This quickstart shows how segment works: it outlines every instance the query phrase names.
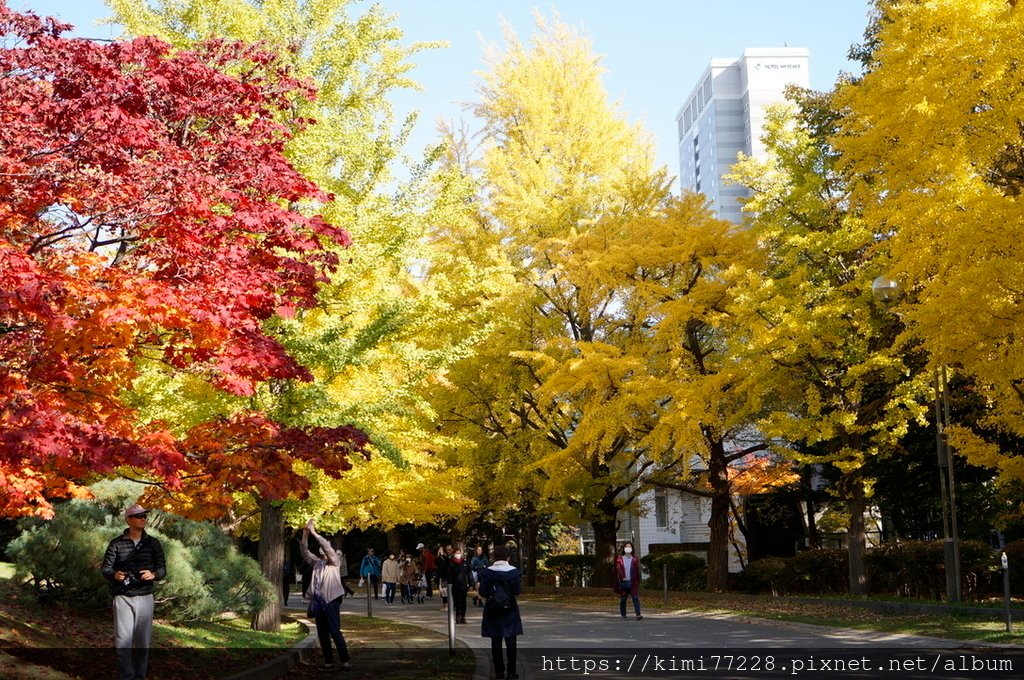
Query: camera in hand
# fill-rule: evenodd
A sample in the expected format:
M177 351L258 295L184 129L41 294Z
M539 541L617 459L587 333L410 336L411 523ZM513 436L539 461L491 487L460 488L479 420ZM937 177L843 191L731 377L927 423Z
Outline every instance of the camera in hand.
M143 580L139 571L124 571L124 578L120 583L119 587L122 591L130 588L134 585L141 583Z

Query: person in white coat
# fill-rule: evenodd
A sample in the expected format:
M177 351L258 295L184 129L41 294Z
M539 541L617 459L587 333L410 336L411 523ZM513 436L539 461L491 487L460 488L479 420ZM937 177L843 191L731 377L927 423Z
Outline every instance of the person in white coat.
M350 670L350 658L345 639L340 628L340 606L344 592L342 585L337 554L329 542L315 531L314 521L310 519L304 528L300 544L300 551L304 560L312 566L311 584L308 594L310 601L310 610L316 623L317 634L324 657L323 671L335 669L332 641L337 649L341 670ZM320 544L316 555L311 554L308 545L310 535Z
M394 552L390 552L387 558L382 565L382 581L385 587L385 600L386 604L394 604L396 586L400 580L401 576L401 566L397 560Z

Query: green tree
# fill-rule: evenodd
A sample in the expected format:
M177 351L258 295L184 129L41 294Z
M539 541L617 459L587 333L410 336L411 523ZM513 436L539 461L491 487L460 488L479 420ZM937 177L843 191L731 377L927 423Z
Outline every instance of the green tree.
M158 35L182 47L211 36L259 42L279 54L295 76L311 80L318 90L315 102L295 102L295 115L316 121L287 142L286 153L299 170L334 198L317 208L330 223L348 228L356 245L340 254L347 265L321 287L316 310L281 310L267 327L314 376L313 382L279 381L266 383L249 401L202 400L194 404L175 403L173 414L192 424L209 415L212 403L230 413L246 407L288 427L310 428L355 423L371 435L373 456L336 481L312 465L297 467L310 483L290 493L233 497L229 512L242 527L250 513L259 513L261 562L270 582L280 582L284 519L299 525L314 514L329 517L323 528L425 520L460 510L467 502L459 490L463 475L448 472L437 456L415 387L463 351L458 337L449 345L439 345L430 325L449 305L444 288L424 286L416 271L429 256L422 247L429 228L459 206L460 185L445 174L429 172L430 156L410 169L409 179L399 183L391 175L415 115L396 123L387 96L396 88L415 87L405 74L412 66L408 59L425 45L401 46L401 32L377 5L360 17L349 16L350 0L249 2L245 0L135 3L112 0L119 19L131 32ZM190 386L182 392L207 398L208 390L159 366L151 366L153 392L137 395L152 418L164 417L160 409L183 382ZM254 622L260 629L273 628L280 617L274 602ZM432 495L416 494L424 486L438 490ZM427 502L408 502L417 495Z

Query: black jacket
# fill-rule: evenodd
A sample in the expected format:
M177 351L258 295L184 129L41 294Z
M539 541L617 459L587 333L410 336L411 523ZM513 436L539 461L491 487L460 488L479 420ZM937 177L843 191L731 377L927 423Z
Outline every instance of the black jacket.
M456 562L453 558L449 563L448 572L446 576L447 581L451 586L457 590L461 590L468 591L470 584L470 572L468 563L464 560L460 562Z
M130 539L127 528L123 534L110 542L105 553L101 570L110 583L112 593L116 595L121 594L129 596L146 595L153 593L155 581L166 577L165 557L160 541L143 531L141 539L137 545ZM134 577L127 586L115 580L113 575L118 571L122 571ZM144 581L138 578L138 573L146 568L156 576L154 581Z

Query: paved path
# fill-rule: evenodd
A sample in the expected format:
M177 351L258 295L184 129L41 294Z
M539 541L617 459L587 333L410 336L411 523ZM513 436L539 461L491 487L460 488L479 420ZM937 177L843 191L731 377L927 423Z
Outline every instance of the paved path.
M593 676L604 678L638 678L637 668L655 667L657 656L713 663L716 654L736 654L751 662L760 653L763 664L772 658L776 674L758 672L701 674L716 678L752 678L790 677L800 662L804 677L824 677L814 663L847 663L864 656L862 663L898 663L919 663L917 656L928 662L964 658L959 654L988 653L975 643L932 637L874 632L752 618L739 615L698 613L685 610L647 610L642 621L620 618L616 601L610 599L606 607L528 601L520 601L525 633L518 640L519 677L523 680L536 680L588 675L548 667L554 660L611 664L610 671ZM384 604L383 600L372 601L373 616L398 621L447 635L447 615L436 598L421 605ZM458 641L473 649L478 661L475 677L484 680L491 676L488 639L480 636L481 609L470 606L467 612L468 624L455 626ZM882 670L899 670L901 680L914 678L975 680L978 676L971 671L933 674L934 669L901 666ZM366 598L346 599L342 613L366 615ZM1015 653L1014 670L1024 665L1019 649ZM674 677L698 677L692 674L668 674ZM854 673L855 677L875 677L870 673ZM1021 677L1010 673L998 677Z
M609 601L608 608L600 609L589 606L566 606L561 604L520 601L525 633L518 640L522 648L739 648L850 648L907 647L937 649L965 648L965 642L940 638L833 628L789 622L778 622L735 615L698 613L681 610L646 610L642 621L622 620L618 614L616 601ZM383 600L373 601L373 615L419 626L439 632L447 632L446 612L440 610L440 601L436 598L421 605L384 605ZM482 609L470 606L467 612L468 624L456 626L456 637L471 648L489 648L489 639L480 637L480 618ZM347 599L341 613L366 615L365 598Z

